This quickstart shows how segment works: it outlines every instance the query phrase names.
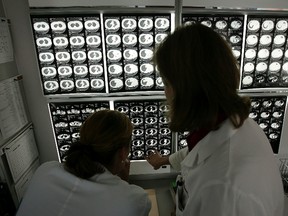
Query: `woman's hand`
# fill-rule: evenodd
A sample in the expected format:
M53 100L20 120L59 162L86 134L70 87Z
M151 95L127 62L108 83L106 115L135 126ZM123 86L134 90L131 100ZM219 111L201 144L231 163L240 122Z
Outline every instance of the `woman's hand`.
M168 165L170 164L169 161L169 157L167 156L162 156L158 151L154 151L156 152L152 153L146 157L145 158L149 164L151 164L155 170L159 169L160 167L164 165Z

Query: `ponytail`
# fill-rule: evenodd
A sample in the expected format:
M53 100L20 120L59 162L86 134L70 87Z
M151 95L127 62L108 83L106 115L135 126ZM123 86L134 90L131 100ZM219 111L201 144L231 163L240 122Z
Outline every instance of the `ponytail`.
M97 173L103 173L105 170L103 166L97 161L97 155L93 150L93 146L91 145L86 145L78 143L71 146L67 153L66 161L64 166L67 171L75 175L80 178L87 179L91 177Z
M83 179L88 179L94 175L103 173L107 167L113 165L115 159L115 155L121 147L125 147L129 148L130 144L133 126L129 118L125 114L112 110L101 110L94 113L85 120L80 129L80 142L71 146L67 153L66 159L64 167L67 171Z

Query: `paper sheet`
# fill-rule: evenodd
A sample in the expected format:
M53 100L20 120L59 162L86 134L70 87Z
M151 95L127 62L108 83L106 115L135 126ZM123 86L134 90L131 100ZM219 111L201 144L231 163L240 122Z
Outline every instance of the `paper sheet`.
M156 193L154 189L146 189L146 191L148 194L149 198L151 201L152 207L151 205L151 210L149 214L149 216L159 216L158 206L156 197Z
M8 62L13 61L13 53L12 42L9 29L8 20L4 18L0 18L0 64Z
M20 88L19 83L17 79L12 78L0 82L0 102L1 100L0 107L0 141L9 137L15 134L20 129L28 123L28 118L26 114L26 111Z

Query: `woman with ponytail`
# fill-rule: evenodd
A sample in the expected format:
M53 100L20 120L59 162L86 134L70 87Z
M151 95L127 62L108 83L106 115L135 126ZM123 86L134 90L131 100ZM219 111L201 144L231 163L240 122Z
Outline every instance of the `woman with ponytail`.
M67 154L64 164L56 162L47 162L40 166L34 175L32 180L17 213L17 216L31 215L52 216L50 215L73 216L97 216L112 216L116 215L135 216L148 216L151 206L151 204L147 194L143 189L135 185L132 185L127 182L129 174L130 163L127 158L129 153L132 131L133 127L130 120L126 115L116 111L108 110L101 110L91 115L83 124L80 130L80 142L71 146Z

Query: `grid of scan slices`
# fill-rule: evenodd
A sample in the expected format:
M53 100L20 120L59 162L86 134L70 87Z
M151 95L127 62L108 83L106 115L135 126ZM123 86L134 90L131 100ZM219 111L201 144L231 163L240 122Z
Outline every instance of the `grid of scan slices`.
M168 120L166 116L169 107L159 100L148 100L144 101L114 101L114 109L126 114L131 120L134 126L133 130L130 155L130 160L139 160L144 159L144 156L156 150L157 150L163 155L170 155L172 150L172 134L168 126ZM101 102L80 102L68 103L62 102L58 103L49 103L52 122L54 129L56 143L61 161L64 161L68 149L79 140L79 130L82 124L88 116L98 110L111 108L109 102L105 101Z
M287 42L288 16L283 17L270 16L266 17L260 16L254 16L250 15L247 19L247 26L246 30L244 62L242 81L241 88L245 89L249 88L253 88L288 87L288 46Z
M244 22L244 16L242 15L228 15L206 14L183 14L182 19L182 23L186 25L192 24L195 23L200 23L211 28L215 31L217 32L230 44L235 57L237 59L239 66L241 62L241 56L243 36Z
M68 103L63 102L59 103L49 103L51 117L52 123L54 130L55 138L59 154L60 160L63 161L65 160L66 153L70 146L78 142L79 140L79 130L82 124L87 118L91 114L98 110L105 109L110 109L109 102L82 102Z
M104 72L101 32L101 27L100 16L95 15L86 17L78 16L36 17L32 17L32 23L34 32L35 44L37 49L39 65L41 73L43 88L45 94L58 94L82 92L105 92Z
M140 160L156 150L160 152L160 154L165 155L170 155L172 151L172 133L168 126L168 119L166 114L169 110L169 106L162 101L156 100L151 100L147 101L115 101L114 106L115 110L122 112L129 116L134 126L132 138L131 151L130 158L134 160Z
M163 90L163 84L162 80L154 71L154 67L152 61L153 51L156 45L160 43L167 35L171 30L171 21L170 14L162 15L147 14L137 15L104 15L105 43L106 47L109 88L109 92L122 91Z
M156 75L154 66L151 61L154 47L162 41L171 30L171 15L140 14L134 15L129 14L115 15L104 15L103 18L98 15L70 15L52 16L31 16L35 42L42 81L44 94L95 93L105 93L131 91L163 90L163 83L161 78ZM105 46L105 53L102 51Z
M279 150L280 141L281 137L282 129L285 113L287 98L287 96L254 96L250 97L251 101L251 108L249 116L250 118L254 119L263 130L267 137L270 143L274 153L277 154ZM187 146L186 139L189 133L185 132L183 133L178 133L177 140L177 150L181 149Z

